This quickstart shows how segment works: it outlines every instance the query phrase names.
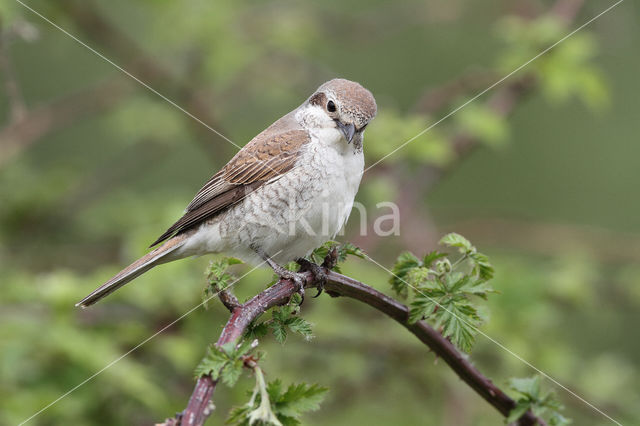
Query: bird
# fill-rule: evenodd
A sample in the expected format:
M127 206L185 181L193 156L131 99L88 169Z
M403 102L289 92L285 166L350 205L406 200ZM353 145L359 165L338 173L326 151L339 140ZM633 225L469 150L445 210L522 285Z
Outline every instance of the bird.
M290 271L280 266L295 260L302 262L313 250L335 237L349 217L364 170L363 137L365 129L377 114L377 104L371 92L356 82L336 77L323 84L297 108L280 118L251 140L221 169L210 178L188 205L183 215L149 246L154 249L118 273L75 305L86 308L157 265L184 258L213 253L224 253L255 265L268 264L279 277L294 279L303 295L304 287L299 273Z

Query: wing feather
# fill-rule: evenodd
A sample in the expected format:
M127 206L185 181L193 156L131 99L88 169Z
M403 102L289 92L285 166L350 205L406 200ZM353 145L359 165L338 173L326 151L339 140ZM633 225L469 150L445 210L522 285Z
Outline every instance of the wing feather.
M155 245L200 223L212 217L236 203L263 185L272 182L293 168L299 156L301 147L310 141L310 137L307 131L300 128L290 129L291 120L285 115L282 125L278 126L280 120L253 139L234 156L225 167L211 177L209 181L202 187L188 206L184 215L160 236L151 246Z

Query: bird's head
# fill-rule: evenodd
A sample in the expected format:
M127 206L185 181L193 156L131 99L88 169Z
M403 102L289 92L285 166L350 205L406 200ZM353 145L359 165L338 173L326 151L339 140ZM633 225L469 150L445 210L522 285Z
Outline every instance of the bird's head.
M340 131L348 144L353 142L356 147L361 147L363 132L368 123L375 117L377 110L376 102L371 92L359 84L345 79L333 79L320 86L304 105L313 117L313 126L317 128L335 128Z

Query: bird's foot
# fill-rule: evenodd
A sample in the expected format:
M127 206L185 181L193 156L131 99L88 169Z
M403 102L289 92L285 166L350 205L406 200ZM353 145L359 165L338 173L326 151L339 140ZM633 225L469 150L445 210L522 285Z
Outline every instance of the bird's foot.
M277 276L281 279L290 280L294 283L297 288L297 292L302 298L301 305L304 300L305 294L305 286L306 280L304 275L287 269L276 263L268 257L266 261L272 269Z
M300 272L311 272L314 280L314 283L318 291L314 298L318 297L323 291L325 285L328 280L328 273L329 269L324 265L318 265L304 258L300 258L295 261L300 267Z

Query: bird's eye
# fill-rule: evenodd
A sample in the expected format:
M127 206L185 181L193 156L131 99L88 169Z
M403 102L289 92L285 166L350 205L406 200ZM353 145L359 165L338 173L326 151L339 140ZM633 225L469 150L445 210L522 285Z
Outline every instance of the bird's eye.
M333 101L329 101L327 104L327 110L330 112L335 112L336 110L336 106L334 102Z

